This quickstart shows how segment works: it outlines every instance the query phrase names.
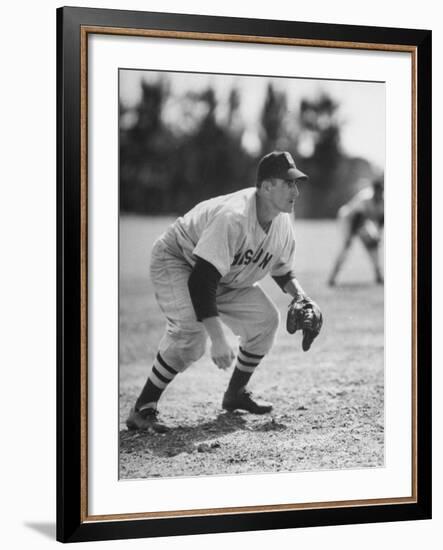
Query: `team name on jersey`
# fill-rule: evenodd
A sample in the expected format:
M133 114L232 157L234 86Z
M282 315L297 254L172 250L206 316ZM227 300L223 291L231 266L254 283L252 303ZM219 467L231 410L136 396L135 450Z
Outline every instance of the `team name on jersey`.
M251 263L256 264L258 263L258 267L265 269L265 268L273 257L273 255L267 252L266 253L262 247L256 253L252 249L248 249L244 252L241 252L235 255L231 266L247 265Z

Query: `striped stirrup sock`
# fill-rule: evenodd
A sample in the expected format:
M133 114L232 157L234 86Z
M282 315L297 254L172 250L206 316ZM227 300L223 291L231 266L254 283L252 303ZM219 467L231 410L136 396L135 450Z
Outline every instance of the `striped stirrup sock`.
M159 353L158 353L155 360L143 389L138 398L135 406L136 410L143 410L147 408L157 408L157 404L163 392L169 384L175 377L179 373L174 368L167 364Z
M237 357L236 363L228 388L229 391L237 392L243 389L247 384L250 378L264 356L255 354L248 352L240 347Z

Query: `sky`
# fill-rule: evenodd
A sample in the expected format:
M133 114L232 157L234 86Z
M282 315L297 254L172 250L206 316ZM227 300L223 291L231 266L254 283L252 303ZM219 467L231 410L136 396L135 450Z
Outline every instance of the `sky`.
M194 73L180 73L167 72L161 73L170 83L172 97L178 98L189 91L200 91L211 85L215 91L221 110L226 103L229 93L233 86L237 88L241 97L240 111L243 123L246 129L244 144L252 153L257 141L259 114L262 108L268 84L271 82L275 88L286 92L288 101L288 109L297 112L301 98L314 99L324 91L340 104L338 115L342 123L341 143L345 153L351 156L361 156L376 164L379 169L384 170L385 160L385 87L383 83L284 78ZM142 79L150 81L158 79L160 73L155 71L121 70L120 75L120 99L129 107L134 106L139 101L141 94L140 83ZM175 116L171 108L171 117Z

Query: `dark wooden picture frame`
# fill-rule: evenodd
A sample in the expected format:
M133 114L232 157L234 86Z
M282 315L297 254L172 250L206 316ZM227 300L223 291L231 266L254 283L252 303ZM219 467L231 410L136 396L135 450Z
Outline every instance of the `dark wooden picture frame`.
M431 31L421 30L324 24L81 8L58 8L57 14L57 349L57 540L66 542L289 528L295 527L426 519L431 518ZM127 514L123 511L117 516L91 516L88 512L87 428L88 424L87 373L88 252L87 247L88 224L87 151L87 38L90 33L291 45L410 52L412 59L412 313L412 489L412 497L386 499L269 506L244 509L193 510L180 513Z

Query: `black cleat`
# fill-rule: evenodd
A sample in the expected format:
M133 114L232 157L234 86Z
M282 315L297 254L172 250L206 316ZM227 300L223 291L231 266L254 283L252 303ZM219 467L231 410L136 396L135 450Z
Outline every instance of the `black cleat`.
M230 412L239 409L247 411L254 414L264 414L269 413L272 409L272 405L267 402L261 402L254 399L251 392L244 390L237 393L227 390L224 395L222 403L222 408Z
M128 430L144 430L157 433L165 433L169 431L168 427L158 421L158 410L151 408L149 408L139 411L134 408L132 408L126 421L126 423Z

